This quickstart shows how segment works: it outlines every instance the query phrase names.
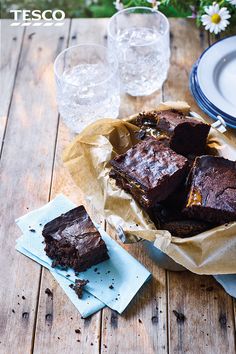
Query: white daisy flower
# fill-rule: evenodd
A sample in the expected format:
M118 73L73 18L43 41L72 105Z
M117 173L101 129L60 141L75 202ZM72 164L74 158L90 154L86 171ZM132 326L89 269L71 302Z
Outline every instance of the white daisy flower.
M152 4L152 8L156 10L158 9L158 7L161 3L161 2L154 0L146 0L147 2Z
M236 0L227 0L230 4L236 6Z
M117 0L113 2L114 5L117 11L118 10L119 11L124 9L124 6L121 0Z
M213 3L213 5L206 7L205 8L205 12L207 13L201 16L201 20L207 31L208 29L211 33L213 32L216 34L225 29L229 23L228 19L231 17L231 16L227 8L225 7L220 8L218 4L217 3Z

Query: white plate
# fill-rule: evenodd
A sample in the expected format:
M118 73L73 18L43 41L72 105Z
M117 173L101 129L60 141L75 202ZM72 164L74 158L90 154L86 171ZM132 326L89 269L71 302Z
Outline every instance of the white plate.
M236 118L236 36L232 36L217 42L207 49L202 55L199 61L197 71L197 76L200 89L210 102L222 111L229 115Z

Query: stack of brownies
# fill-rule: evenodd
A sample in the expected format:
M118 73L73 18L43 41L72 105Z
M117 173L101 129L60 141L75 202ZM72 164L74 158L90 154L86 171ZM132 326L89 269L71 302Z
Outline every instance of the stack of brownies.
M168 110L160 112L155 111L139 114L134 124L140 127L138 134L140 142L131 148L124 154L117 156L110 161L112 168L109 176L115 180L117 185L132 195L137 202L145 209L158 228L169 230L173 235L183 237L192 236L216 226L227 222L236 220L236 162L230 161L223 158L207 155L206 144L210 126L198 120L185 116L182 112L174 110Z

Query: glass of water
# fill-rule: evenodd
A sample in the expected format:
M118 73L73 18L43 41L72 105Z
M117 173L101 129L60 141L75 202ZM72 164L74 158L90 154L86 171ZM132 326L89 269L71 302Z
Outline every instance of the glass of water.
M145 7L134 7L120 11L111 17L108 26L108 46L110 51L115 53L119 62L119 73L123 91L133 96L144 96L152 93L161 87L167 76L169 65L170 52L169 39L169 23L166 17L160 11Z
M119 111L120 100L119 91L118 62L115 54L108 51L106 47L94 44L81 44L66 49L59 54L54 63L54 70L56 82L58 108L63 120L70 129L78 133L88 124L100 118L117 118Z

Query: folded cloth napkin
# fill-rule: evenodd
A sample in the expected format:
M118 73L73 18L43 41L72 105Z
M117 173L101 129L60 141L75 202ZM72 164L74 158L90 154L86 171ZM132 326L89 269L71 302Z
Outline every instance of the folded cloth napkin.
M60 285L71 301L78 310L83 318L85 318L93 314L103 308L105 304L89 293L84 289L83 295L83 299L79 299L74 290L70 288L71 281L63 276L54 271L52 267L51 273ZM24 243L24 235L17 240L16 249L23 254L32 259L43 266L47 268L47 264L46 263L29 252L23 247Z
M214 277L221 285L228 294L235 298L236 298L236 274L230 274L226 275L214 275Z
M41 208L27 214L16 220L17 225L19 226L23 234L17 243L16 249L48 268L52 273L65 278L68 284L74 283L76 278L89 280L85 290L96 298L97 304L93 299L92 307L90 301L83 297L80 302L75 304L81 314L85 317L87 313L91 314L106 305L120 313L122 313L135 295L142 286L151 276L150 272L111 238L99 225L95 224L107 246L110 258L99 264L76 276L72 269L65 270L51 267L52 260L45 254L42 233L43 226L51 220L75 207L75 204L62 195L59 195L53 200ZM61 285L61 278L58 278ZM69 298L71 292L68 292Z

